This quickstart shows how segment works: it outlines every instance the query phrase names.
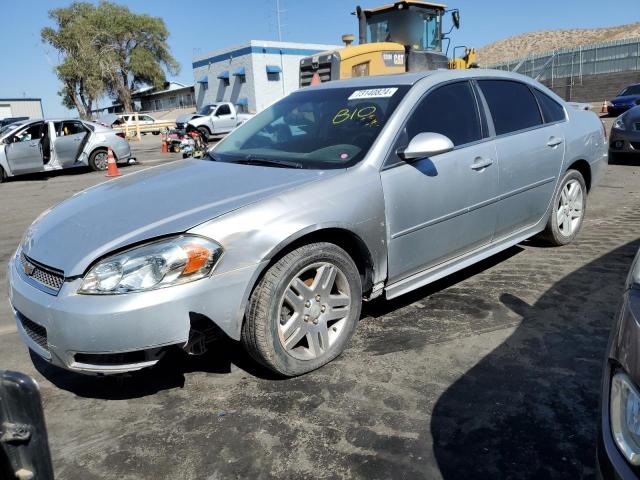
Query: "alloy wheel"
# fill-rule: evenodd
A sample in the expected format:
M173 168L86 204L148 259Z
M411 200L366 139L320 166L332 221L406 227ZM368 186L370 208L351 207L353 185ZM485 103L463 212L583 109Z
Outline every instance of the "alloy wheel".
M297 273L286 288L279 303L278 328L279 339L286 352L298 359L311 360L323 355L338 340L345 329L351 308L351 291L345 274L335 265L327 262L319 262L308 266Z
M556 217L558 228L563 236L569 237L578 229L582 220L583 212L583 192L580 184L577 180L573 179L566 183L562 189L558 203L556 213Z

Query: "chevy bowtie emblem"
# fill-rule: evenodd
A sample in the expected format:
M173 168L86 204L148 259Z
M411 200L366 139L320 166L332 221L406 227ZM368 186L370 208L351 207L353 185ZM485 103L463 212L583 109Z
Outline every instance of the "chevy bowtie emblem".
M23 270L26 275L30 276L34 273L35 269L35 266L29 262L25 260L23 263Z

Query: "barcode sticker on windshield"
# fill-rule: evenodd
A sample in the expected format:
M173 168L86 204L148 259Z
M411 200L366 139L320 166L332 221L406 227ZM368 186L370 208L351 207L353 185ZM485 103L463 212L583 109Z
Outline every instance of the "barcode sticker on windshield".
M394 87L395 88L382 88L362 90L358 90L353 92L348 98L348 100L366 99L373 98L387 98L392 96L399 89Z

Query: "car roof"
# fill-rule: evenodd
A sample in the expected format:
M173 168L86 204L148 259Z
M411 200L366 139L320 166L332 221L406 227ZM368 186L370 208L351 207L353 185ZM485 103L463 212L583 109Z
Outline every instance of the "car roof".
M535 82L532 78L516 73L501 70L489 69L475 69L455 70L441 69L419 72L415 72L375 76L359 77L322 83L311 87L320 89L365 87L412 85L425 78L431 78L434 82L452 80L458 78L462 79L466 78L487 77L506 79L511 79L531 83Z

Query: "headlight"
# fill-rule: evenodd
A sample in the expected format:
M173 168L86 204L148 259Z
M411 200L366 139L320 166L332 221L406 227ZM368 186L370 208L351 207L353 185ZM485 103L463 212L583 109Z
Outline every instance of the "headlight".
M619 116L615 121L613 125L613 128L619 130L626 130L626 127L624 123L624 120L623 116Z
M193 281L209 275L222 254L222 247L214 241L192 235L185 235L146 244L107 258L94 265L84 278L78 293L85 294L119 294L151 290Z
M640 465L640 394L628 376L623 373L618 373L612 379L610 399L610 416L611 426L615 442L620 450L629 462L633 465Z

